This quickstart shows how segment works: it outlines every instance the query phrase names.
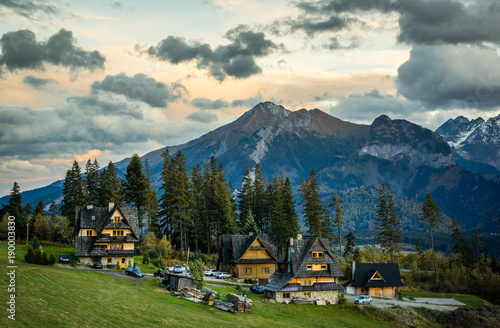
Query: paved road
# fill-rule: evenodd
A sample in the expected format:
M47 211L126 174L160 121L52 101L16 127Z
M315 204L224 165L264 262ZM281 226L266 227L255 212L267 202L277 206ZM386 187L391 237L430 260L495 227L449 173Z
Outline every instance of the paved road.
M451 312L457 309L459 305L466 305L453 299L427 298L420 298L416 301L403 301L396 299L390 299L372 298L372 306L379 308L389 308L395 305L403 307L422 307L440 311L447 311ZM354 302L357 296L345 294L346 298L350 302Z

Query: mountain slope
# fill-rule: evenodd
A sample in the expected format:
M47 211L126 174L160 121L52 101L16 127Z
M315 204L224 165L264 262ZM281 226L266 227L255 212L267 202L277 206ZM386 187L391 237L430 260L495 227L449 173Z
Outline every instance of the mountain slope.
M494 167L500 171L500 115L485 121L481 118L472 121L462 116L449 120L436 130L460 157L467 161L469 161L486 164Z
M185 144L159 149L143 156L142 161L149 160L153 173L157 179L163 164L161 155L167 148L171 155L180 150L185 154L187 165L203 164L213 156L222 163L226 171L226 176L237 189L240 185L245 167L253 168L259 162L268 181L282 172L290 178L294 186L309 175L313 167L317 173L322 195L327 200L334 192L347 191L351 211L359 210L356 215L349 214L360 227L370 227L363 220L373 220L373 214L362 203L366 196L358 197L356 193L362 186L372 186L378 189L383 182L402 198L421 203L426 193L431 193L443 211L450 217L455 216L469 229L492 230L500 214L500 188L493 178L489 182L481 175L462 168L455 161L450 147L439 134L405 120L392 120L383 114L370 125L354 124L331 116L317 109L292 111L269 102L259 104L234 121ZM125 159L114 166L124 171L130 159ZM416 229L415 218L411 227L405 227L410 230ZM402 204L402 208L419 208L414 205L408 206ZM415 213L405 213L414 217Z

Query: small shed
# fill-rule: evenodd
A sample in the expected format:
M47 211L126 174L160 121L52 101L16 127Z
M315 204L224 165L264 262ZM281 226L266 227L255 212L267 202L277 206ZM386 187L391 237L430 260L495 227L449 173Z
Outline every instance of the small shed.
M180 274L168 273L165 277L162 282L163 285L168 286L170 285L172 289L176 291L181 289L185 287L193 288L197 288L197 287L192 278L192 277L186 274Z

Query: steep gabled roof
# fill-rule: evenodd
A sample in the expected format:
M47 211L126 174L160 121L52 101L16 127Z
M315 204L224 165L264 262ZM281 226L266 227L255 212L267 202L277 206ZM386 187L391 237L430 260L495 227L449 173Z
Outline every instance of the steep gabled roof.
M221 249L222 259L221 264L238 263L242 263L239 261L246 261L241 259L254 242L258 239L263 246L267 251L274 261L276 261L276 249L273 245L269 243L266 236L256 235L252 236L248 235L231 235L225 234L223 236L222 251ZM267 259L263 259L258 261L258 263L264 263Z
M356 263L355 265L354 276L352 280L345 284L345 286L362 287L383 287L404 286L404 284L401 280L398 263ZM373 279L377 272L381 279Z

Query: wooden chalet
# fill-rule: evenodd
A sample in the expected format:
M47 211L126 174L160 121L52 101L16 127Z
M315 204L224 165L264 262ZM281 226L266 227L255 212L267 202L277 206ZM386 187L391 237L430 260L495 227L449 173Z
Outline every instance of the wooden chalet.
M352 275L353 279L344 284L347 293L357 295L369 295L373 297L379 297L392 298L396 297L396 291L405 284L401 280L399 267L397 263L359 263L353 262L353 271Z
M271 275L275 274L276 268L276 248L268 242L267 236L247 235L234 235L224 234L222 240L222 246L219 252L219 257L217 267L218 270L228 272L238 279L249 279L258 280L258 285L265 285Z
M111 202L108 207L81 206L76 208L75 229L75 256L80 257L80 262L86 264L92 264L95 260L100 260L104 266L111 266L116 267L118 261L121 268L126 268L129 262L133 265L134 261L134 256L138 254L137 250L139 241L138 213L136 208L129 208L116 206Z
M285 253L278 261L278 269L276 273L270 277L269 283L264 287L266 297L276 300L278 302L291 301L294 299L309 299L312 301L321 301L334 304L338 303L338 291L344 288L338 284L338 278L344 276L340 269L340 261L329 251L329 244L327 239L315 237L307 237L303 238L299 235L297 239L290 239L289 244Z

